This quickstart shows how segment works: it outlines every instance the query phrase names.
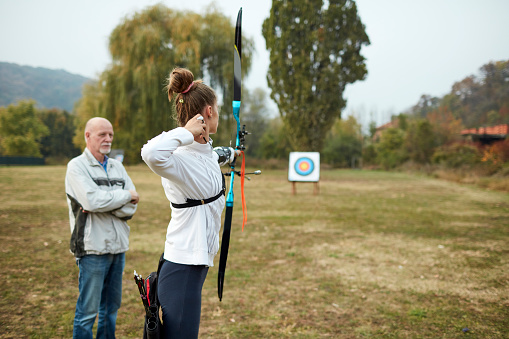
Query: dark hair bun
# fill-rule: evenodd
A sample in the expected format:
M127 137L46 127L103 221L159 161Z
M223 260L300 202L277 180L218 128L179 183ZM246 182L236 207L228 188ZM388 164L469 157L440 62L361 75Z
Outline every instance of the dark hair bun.
M167 87L169 100L173 97L173 95L177 93L181 93L187 89L191 85L194 80L194 76L192 72L187 69L183 68L176 68L172 70L168 79L168 83Z
M175 117L180 127L182 127L193 117L198 113L203 111L206 106L217 104L217 97L213 89L204 84L202 80L194 80L194 75L190 70L178 67L171 71L167 80L168 82L166 87L169 101L174 102L175 108Z

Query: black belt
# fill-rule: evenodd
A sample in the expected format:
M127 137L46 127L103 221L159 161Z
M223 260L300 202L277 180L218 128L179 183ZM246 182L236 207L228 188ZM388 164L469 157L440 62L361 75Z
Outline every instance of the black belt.
M203 205L210 203L218 199L220 196L225 194L225 189L223 189L215 196L210 198L199 200L191 199L187 198L185 203L180 204L174 203L172 201L171 205L175 208L186 208Z

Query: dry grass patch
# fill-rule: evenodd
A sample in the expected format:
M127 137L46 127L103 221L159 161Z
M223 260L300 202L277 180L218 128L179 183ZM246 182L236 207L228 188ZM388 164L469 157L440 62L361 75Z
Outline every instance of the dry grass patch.
M322 171L319 195L313 195L313 184L297 184L297 195L293 196L286 171L272 170L245 183L249 222L241 233L240 193L237 185L230 253L227 267L223 303L217 299L217 265L210 270L203 291L201 338L278 338L441 337L446 338L475 337L503 338L509 336L509 310L508 281L509 197L505 194L449 182L406 174L368 171ZM0 184L4 195L0 196L0 269L2 281L0 312L1 338L70 338L77 294L77 267L68 251L69 229L63 184L65 166L0 167ZM118 315L117 334L118 338L140 338L143 310L132 276L134 268L145 276L155 269L162 249L169 217L169 204L160 185L160 178L141 165L127 168L141 196L138 212L131 222L130 250L127 254L123 293L123 304Z

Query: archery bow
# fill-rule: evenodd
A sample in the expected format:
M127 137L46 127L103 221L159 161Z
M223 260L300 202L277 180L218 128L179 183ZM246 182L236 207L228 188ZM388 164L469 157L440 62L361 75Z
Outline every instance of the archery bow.
M226 200L226 208L220 257L218 273L218 292L219 300L222 300L225 272L229 246L234 198L233 189L234 177L235 173L241 177L242 200L243 210L245 212L245 203L243 189L245 173L244 169L245 163L245 157L243 156L241 171L235 171L235 159L230 165L230 185L228 194ZM236 149L243 153L245 146L244 146L246 131L244 126L240 129L240 117L239 117L241 102L241 33L242 7L238 13L235 31L234 58L234 94L232 103L233 109L233 114L237 124ZM246 220L246 214L244 214L243 227Z

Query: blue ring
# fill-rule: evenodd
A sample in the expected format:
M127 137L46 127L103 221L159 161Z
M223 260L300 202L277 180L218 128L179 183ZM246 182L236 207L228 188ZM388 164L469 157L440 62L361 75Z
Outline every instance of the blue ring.
M301 157L303 158L299 158L295 163L294 168L297 174L301 175L302 176L306 176L310 174L314 171L314 163L310 158L306 157ZM299 167L301 163L306 162L310 165L309 166L308 170L304 171L302 171Z

